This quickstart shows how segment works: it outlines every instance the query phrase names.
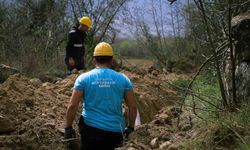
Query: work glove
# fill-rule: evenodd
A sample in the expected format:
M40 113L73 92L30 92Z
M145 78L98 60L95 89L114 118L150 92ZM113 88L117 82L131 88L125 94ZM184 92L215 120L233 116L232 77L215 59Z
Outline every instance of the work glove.
M69 128L65 128L64 137L65 141L75 140L74 139L76 138L76 134L74 129L71 127L67 127Z
M135 129L131 127L127 127L126 129L125 127L124 134L126 139L128 139L128 137L134 130Z
M71 127L67 127L69 128L65 128L64 137L64 141L66 144L67 149L70 150L74 150L79 149L78 146L79 148L78 142L76 138L76 134L75 130Z

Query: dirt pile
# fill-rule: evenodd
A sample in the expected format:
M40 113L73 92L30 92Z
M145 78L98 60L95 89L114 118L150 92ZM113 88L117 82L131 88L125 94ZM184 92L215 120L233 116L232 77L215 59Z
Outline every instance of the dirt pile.
M141 117L142 123L150 122L158 112L161 109L166 106L170 106L174 104L177 99L176 92L172 90L167 87L167 82L170 82L179 79L187 79L187 76L179 75L173 74L175 73L167 74L162 74L156 71L154 71L151 73L143 74L139 74L128 71L123 71L131 80L134 86L135 95L136 95L137 104Z
M29 79L24 76L19 74L16 74L9 77L4 83L0 85L0 149L65 149L64 143L62 142L66 108L69 99L71 94L71 89L73 86L75 80L79 74L74 74L64 79L58 81L54 84L47 82L43 83L38 79ZM177 76L174 74L169 74L169 75L157 73L156 72L147 74L138 74L126 71L122 71L131 79L134 84L139 110L141 114L142 122L148 122L152 120L154 115L163 107L169 105L172 101L176 100L175 92L167 88L164 84L167 81L186 77ZM77 129L76 122L73 126Z
M177 150L181 148L181 143L186 140L192 137L192 135L197 134L193 131L195 130L191 130L193 127L193 123L192 118L194 117L189 114L183 114L179 125L179 128L177 128L177 114L181 113L177 108L173 107L172 108L168 107L169 108L164 108L158 113L160 114L155 115L154 120L151 122L138 127L129 137L129 141L125 142L123 146L123 147L118 148L118 150L142 150L140 149L147 150L155 149L162 150Z
M71 88L73 84L74 78L77 76L72 76L64 80L59 81L55 84L47 83L43 83L38 79L29 79L19 74L15 74L17 75L10 76L7 81L0 85L0 103L1 101L0 110L0 122L5 122L6 125L0 124L0 147L4 148L19 149L63 149L63 145L61 141L62 135L63 123L67 101L71 92Z

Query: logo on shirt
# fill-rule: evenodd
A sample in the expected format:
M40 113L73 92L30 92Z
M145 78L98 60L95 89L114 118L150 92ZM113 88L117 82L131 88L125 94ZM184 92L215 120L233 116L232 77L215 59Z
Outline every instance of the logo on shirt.
M90 84L95 85L97 85L101 88L110 88L110 86L116 84L116 82L111 79L98 79L94 81Z

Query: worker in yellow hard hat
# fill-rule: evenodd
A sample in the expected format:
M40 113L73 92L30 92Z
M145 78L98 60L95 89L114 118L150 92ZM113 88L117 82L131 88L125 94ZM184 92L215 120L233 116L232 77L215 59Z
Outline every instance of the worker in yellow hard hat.
M68 40L66 48L66 51L65 62L67 66L68 70L68 74L71 74L71 71L74 69L81 70L85 68L84 61L84 52L85 54L84 44L86 36L86 31L88 31L91 27L92 29L92 23L90 18L86 16L83 16L79 21L75 27L74 25L68 35Z
M96 68L88 72L82 74L76 79L71 97L67 109L66 117L65 138L71 139L75 139L75 130L71 127L74 119L80 102L82 102L82 112L79 123L79 129L81 136L81 149L91 150L98 149L112 150L121 145L124 138L126 138L130 133L134 131L134 126L137 112L137 108L132 83L126 75L115 71L111 68L114 54L111 45L105 42L101 42L95 47L93 56ZM126 128L125 121L123 116L122 107L123 98L124 98L129 110L129 123Z

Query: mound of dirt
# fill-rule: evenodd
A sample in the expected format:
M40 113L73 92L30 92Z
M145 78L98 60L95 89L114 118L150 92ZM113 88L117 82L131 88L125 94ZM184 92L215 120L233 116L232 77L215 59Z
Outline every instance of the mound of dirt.
M15 149L64 149L63 144L61 141L63 133L62 131L64 124L64 120L66 107L74 80L77 75L70 77L55 84L47 83L43 83L38 79L29 79L19 74L14 75L9 77L7 81L0 85L0 92L1 94L0 99L1 103L0 108L0 112L1 120L5 120L6 125L0 124L0 147L3 147Z
M177 128L177 114L181 113L178 109L174 107L170 108L171 107L165 107L158 113L160 114L155 115L154 120L151 122L140 126L129 136L129 140L125 143L124 143L123 147L118 148L117 150L142 150L140 149L147 150L155 149L162 150L177 150L181 147L181 143L187 139L189 139L194 133L195 135L194 130L190 130L193 128L192 116L188 114L183 114L182 117L181 121L179 125L179 128Z
M146 123L151 121L158 112L160 110L164 107L167 106L172 106L178 98L177 99L176 92L170 89L166 86L167 82L176 80L181 79L186 79L189 77L182 75L177 75L173 73L169 74L162 74L154 72L146 74L138 74L131 72L127 71L123 71L131 80L134 86L135 95L136 95L137 104L141 117L141 119L142 123Z
M0 149L65 149L65 145L62 141L63 137L63 131L65 119L66 107L72 91L71 90L75 80L79 74L73 74L70 76L53 84L48 82L43 83L38 79L29 79L21 74L16 74L9 77L4 83L0 85ZM167 75L154 73L150 74L139 75L135 73L124 71L125 74L132 80L137 98L137 102L142 121L144 123L151 121L156 113L157 114L160 109L173 103L176 99L175 92L167 88L164 84L165 82L182 78L188 78L184 76L179 76L172 74ZM76 121L73 126L77 129Z

